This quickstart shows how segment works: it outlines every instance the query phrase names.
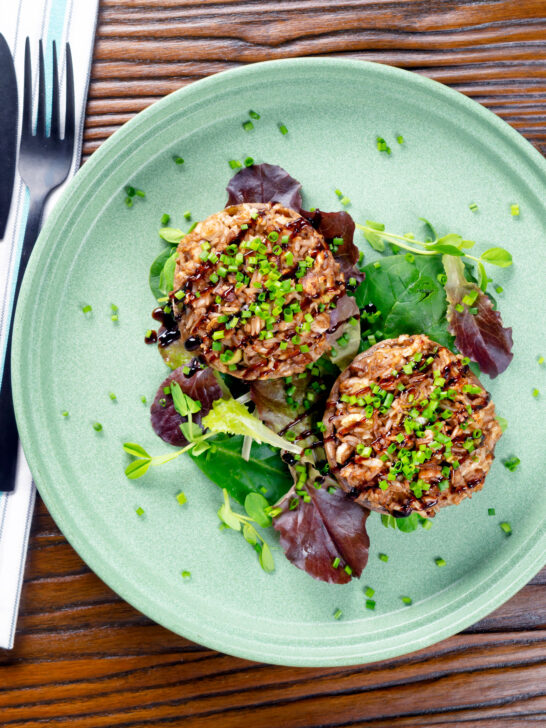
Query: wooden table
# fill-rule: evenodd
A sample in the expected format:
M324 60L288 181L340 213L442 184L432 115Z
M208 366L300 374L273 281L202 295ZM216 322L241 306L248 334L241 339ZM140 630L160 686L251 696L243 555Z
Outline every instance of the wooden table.
M508 603L470 629L435 646L404 657L362 667L305 669L266 666L222 655L166 632L123 602L88 569L63 538L42 503L38 502L24 587L16 648L13 652L0 651L0 725L15 728L69 728L175 726L276 728L354 726L395 727L449 726L520 728L525 725L546 725L546 569ZM516 128L541 150L546 152L546 6L543 0L375 0L103 0L100 13L84 144L84 160L125 121L163 95L204 76L249 62L290 56L332 54L377 61L408 68L448 84L487 106Z

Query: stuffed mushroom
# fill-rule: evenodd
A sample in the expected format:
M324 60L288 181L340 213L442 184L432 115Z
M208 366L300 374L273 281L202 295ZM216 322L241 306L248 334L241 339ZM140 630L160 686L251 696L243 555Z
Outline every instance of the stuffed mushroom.
M482 488L493 459L495 444L502 434L490 396L470 369L468 361L422 335L403 335L395 339L385 340L357 356L336 382L329 397L323 422L325 426L325 447L330 467L341 487L364 507L398 517L408 516L415 512L425 517L432 517L442 507L460 502Z
M304 217L280 204L245 204L228 207L201 222L180 243L171 298L182 339L187 349L203 357L208 365L239 378L252 380L284 377L301 372L331 347L327 339L331 312L345 292L344 276L323 237Z

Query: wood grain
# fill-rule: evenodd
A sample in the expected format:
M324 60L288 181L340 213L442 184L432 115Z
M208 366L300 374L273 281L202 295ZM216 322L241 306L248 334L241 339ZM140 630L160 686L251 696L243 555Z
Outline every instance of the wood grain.
M546 724L546 569L508 603L460 635L410 655L362 667L301 669L261 665L222 655L165 631L124 603L90 571L69 546L39 500L34 521L15 651L0 651L0 725L15 728L122 728L152 726L295 728L371 727L376 728L521 728ZM85 128L84 161L116 128L163 95L202 77L251 62L302 55L329 55L358 58L397 65L442 81L489 107L530 140L539 149L546 152L546 6L543 0L375 0L102 0Z

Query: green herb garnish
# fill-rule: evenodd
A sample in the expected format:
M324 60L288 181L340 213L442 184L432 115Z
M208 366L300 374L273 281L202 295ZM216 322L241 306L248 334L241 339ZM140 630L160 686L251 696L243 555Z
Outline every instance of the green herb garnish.
M516 456L512 456L507 458L502 461L504 465L510 472L514 472L520 464L521 460Z
M266 541L257 530L253 524L258 522L249 516L245 516L241 514L234 512L231 507L227 490L223 487L224 502L218 511L218 515L224 527L238 532L242 532L244 538L254 549L258 554L260 566L268 573L272 573L275 569L274 559L270 548ZM246 497L259 496L259 494L255 493Z

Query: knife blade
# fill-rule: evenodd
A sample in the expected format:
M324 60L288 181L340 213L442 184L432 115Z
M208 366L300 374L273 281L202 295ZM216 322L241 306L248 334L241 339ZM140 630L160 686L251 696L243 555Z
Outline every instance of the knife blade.
M17 146L18 114L18 103L17 82L14 62L10 49L4 37L0 32L0 98L2 102L0 106L0 240L4 237L12 199L16 166Z

